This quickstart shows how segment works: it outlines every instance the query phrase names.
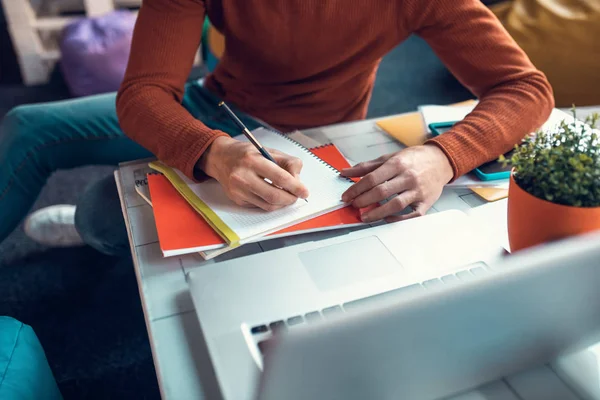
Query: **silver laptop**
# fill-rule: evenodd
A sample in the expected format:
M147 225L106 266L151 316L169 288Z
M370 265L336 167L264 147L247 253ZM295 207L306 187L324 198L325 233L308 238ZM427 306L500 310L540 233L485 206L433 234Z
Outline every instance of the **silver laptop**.
M459 211L447 211L397 223L383 225L316 242L310 242L196 268L188 276L190 290L224 399L252 399L263 367L263 357L270 339L275 332L290 332L308 325L334 321L348 313L385 301L393 303L445 285L458 285L490 272L489 265L506 255L504 249L482 233L467 215Z
M436 399L470 389L585 348L600 341L600 233L571 239L515 255L500 263L494 264L492 273L480 276L462 285L440 286L411 299L396 299L394 304L378 305L346 313L335 321L318 324L306 324L285 334L276 334L269 342L265 356L265 366L256 393L259 400L343 399L348 400L371 399ZM599 376L598 365L590 365Z

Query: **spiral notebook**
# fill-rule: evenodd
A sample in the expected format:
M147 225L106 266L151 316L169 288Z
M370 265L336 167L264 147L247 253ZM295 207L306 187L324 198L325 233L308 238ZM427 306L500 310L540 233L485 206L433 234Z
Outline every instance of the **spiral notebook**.
M153 212L161 250L165 257L198 252L206 259L213 258L227 251L225 242L195 210L179 193L163 174L151 173L147 178L149 192L148 197L152 197ZM275 232L258 240L266 240L302 234L366 225L361 219L361 213L376 207L372 206L360 210L353 207L345 207ZM338 170L349 167L349 163L335 145L329 144L310 149L311 152L331 165ZM352 180L358 181L359 177Z
M262 128L252 131L258 141L267 148L272 148L301 159L304 164L299 178L307 187L310 193L307 203L300 199L293 204L282 209L270 212L238 206L228 198L221 185L213 179L198 183L191 181L182 172L158 162L151 163L150 166L164 175L177 190L225 242L230 247L236 247L242 244L252 242L256 239L347 206L341 200L341 196L354 182L353 180L340 176L339 171L318 157L303 146L282 134ZM243 135L239 140L248 141Z

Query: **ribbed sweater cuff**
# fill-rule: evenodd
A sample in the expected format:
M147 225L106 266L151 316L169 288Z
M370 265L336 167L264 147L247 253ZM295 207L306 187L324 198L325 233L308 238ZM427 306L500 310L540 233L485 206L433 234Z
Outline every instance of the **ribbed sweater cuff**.
M194 174L196 164L206 150L216 138L223 136L230 137L227 133L217 130L212 130L198 135L198 139L187 146L182 151L181 155L177 158L175 167L182 171L188 178L196 182L198 181L197 177Z

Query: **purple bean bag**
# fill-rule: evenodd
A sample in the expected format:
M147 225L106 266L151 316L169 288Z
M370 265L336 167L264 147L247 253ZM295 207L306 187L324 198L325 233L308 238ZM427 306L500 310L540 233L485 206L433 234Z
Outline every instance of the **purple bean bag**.
M99 17L78 19L64 28L60 42L61 58L61 69L72 96L85 96L116 91L123 79L130 51L131 42L136 16L132 11L115 11Z

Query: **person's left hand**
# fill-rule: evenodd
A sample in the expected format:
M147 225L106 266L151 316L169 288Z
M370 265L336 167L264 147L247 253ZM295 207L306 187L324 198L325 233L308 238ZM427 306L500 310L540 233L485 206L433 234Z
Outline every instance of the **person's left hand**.
M386 155L374 160L360 163L353 167L342 170L341 175L348 177L363 177L360 181L351 186L341 197L344 202L350 203L357 208L364 208L397 195L386 203L363 214L362 218L364 222L372 222L384 219L388 223L424 215L440 196L443 188L453 177L453 171L448 159L441 149L434 145L422 145L404 149L396 153ZM414 210L410 213L399 216L392 215L402 211L409 206Z

